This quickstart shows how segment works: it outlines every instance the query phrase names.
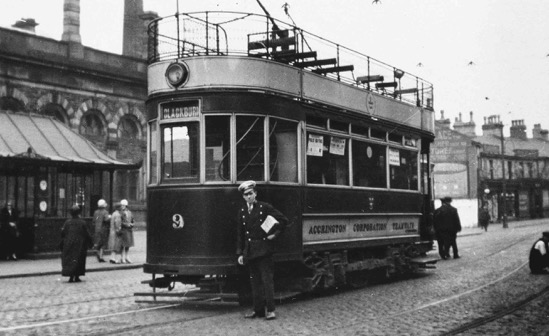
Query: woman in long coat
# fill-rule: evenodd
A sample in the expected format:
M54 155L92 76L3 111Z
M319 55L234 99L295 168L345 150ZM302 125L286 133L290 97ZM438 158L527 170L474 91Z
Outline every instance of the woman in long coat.
M121 226L121 220L120 203L115 203L115 211L111 214L110 228L110 232L108 242L108 247L111 251L110 263L116 264L121 262L117 260L117 254L120 254L121 247L120 243L119 234Z
M72 218L66 221L63 225L61 233L62 267L62 276L69 276L69 282L79 282L81 281L79 277L85 275L87 249L92 247L93 243L92 237L84 220L80 218L81 208L75 205L71 209L71 214Z

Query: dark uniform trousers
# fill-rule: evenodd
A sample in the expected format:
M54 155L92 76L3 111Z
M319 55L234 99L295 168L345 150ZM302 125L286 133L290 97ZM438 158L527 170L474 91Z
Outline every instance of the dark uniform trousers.
M272 255L265 256L249 260L248 262L250 274L250 282L252 287L254 310L260 317L265 314L264 307L269 312L275 311L274 296L273 264Z

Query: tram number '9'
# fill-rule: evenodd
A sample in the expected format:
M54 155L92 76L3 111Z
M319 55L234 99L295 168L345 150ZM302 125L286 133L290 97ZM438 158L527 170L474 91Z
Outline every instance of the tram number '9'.
M184 227L184 222L183 217L179 214L174 214L172 217L172 225L174 229L180 229Z

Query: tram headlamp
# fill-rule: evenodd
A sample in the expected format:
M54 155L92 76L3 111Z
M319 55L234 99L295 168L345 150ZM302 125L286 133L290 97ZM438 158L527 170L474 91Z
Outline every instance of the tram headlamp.
M189 76L189 71L186 65L182 63L172 63L167 67L165 75L167 80L169 84L175 87L179 87L186 82Z

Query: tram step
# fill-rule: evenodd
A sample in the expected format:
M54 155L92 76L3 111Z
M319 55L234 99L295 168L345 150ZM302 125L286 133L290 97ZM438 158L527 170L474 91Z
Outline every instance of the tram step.
M424 257L420 257L412 258L410 261L411 263L418 264L424 267L425 268L435 268L435 265L439 258L426 256Z

